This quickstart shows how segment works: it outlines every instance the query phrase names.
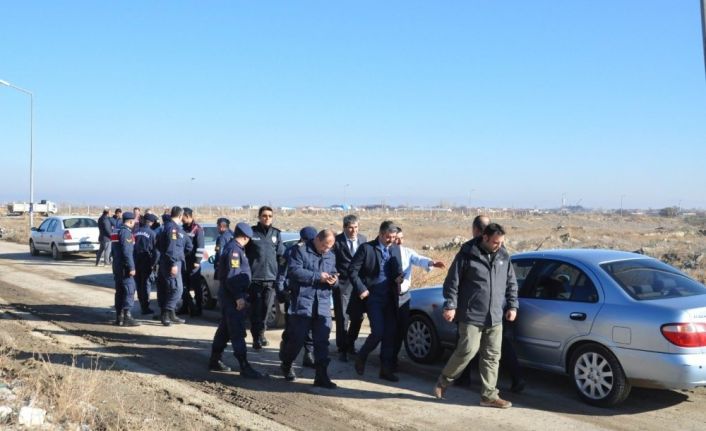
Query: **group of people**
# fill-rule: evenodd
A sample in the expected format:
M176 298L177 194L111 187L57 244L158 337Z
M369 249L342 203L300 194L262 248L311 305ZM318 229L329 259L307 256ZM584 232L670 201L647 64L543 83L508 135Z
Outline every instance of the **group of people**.
M369 241L359 231L359 220L354 214L343 217L343 231L338 234L329 229L318 230L310 225L301 229L299 243L285 250L279 230L272 225L274 214L272 208L263 205L258 212L258 222L254 227L240 221L231 231L229 219L221 218L217 221L219 235L216 241L214 269L219 285L218 297L221 308L221 318L213 340L208 369L216 371L230 371L221 358L229 340L243 377L258 378L263 376L247 360L246 320L250 321L253 350L269 345L266 335L268 318L276 299L285 304L285 326L279 348L280 369L287 382L297 379L292 364L304 347L303 365L316 369L314 385L330 389L337 388L328 376L330 332L335 320L338 359L344 363L353 357L356 374L364 375L368 356L380 345L380 379L397 382L398 359L409 317L411 276L413 265L428 270L445 267L444 263L420 255L405 246L403 229L391 221L381 222L376 238ZM496 387L501 349L507 354L503 338L503 321L512 322L517 314L517 284L508 253L502 245L505 232L500 226L479 215L474 222L474 238L463 245L450 267L444 285L444 319L458 322L459 336L457 347L434 387L434 394L442 399L450 383L461 376L472 358L479 352L482 389L481 406L508 408L510 403L500 398ZM186 309L200 313L200 299L197 291L195 304L187 287L200 284L199 264L203 255L203 229L194 222L192 210L175 206L163 218L163 226L149 210L141 217L134 212L121 213L119 227L111 228L113 267L116 289L116 325L139 325L130 314L136 289L144 313L149 313L149 275L156 271L157 293L161 322L167 326L185 321L176 316L177 300L183 296ZM370 324L370 333L358 351L355 347L365 314ZM513 387L524 383L519 379L513 350L509 347Z

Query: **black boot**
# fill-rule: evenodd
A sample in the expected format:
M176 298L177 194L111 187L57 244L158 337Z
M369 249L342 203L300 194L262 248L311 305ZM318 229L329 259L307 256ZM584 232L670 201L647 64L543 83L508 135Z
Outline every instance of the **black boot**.
M312 368L316 368L313 355L312 352L306 351L305 352L303 356L303 361L302 366L305 367Z
M337 385L331 381L329 377L327 372L328 360L324 361L326 362L318 363L315 365L316 371L314 382L314 386L316 386L328 389L333 389L337 388Z
M365 367L366 359L362 355L358 355L355 359L354 366L355 370L358 375L363 375L365 371Z
M124 314L121 312L123 311L119 311L117 312L116 313L116 319L115 324L118 326L124 326Z
M250 365L245 356L237 358L240 366L240 375L245 378L254 379L258 379L264 377L261 373L257 371Z
M380 371L379 376L381 379L387 380L391 382L398 382L399 378L395 375L391 369L386 367L382 367Z
M165 326L169 326L171 325L171 321L169 317L169 313L167 310L163 310L161 313L161 323Z
M124 311L123 309L123 314L124 326L129 326L131 327L140 326L140 323L133 318L130 312L130 310L126 309Z
M269 345L269 342L266 337L264 333L260 335L260 342L261 346L265 347Z
M208 369L212 371L226 372L230 372L231 368L224 364L221 360L219 355L212 353L211 357L210 357Z
M290 382L295 380L296 379L296 375L293 370L291 362L285 362L283 361L280 366L280 368L285 379L285 380L290 381Z
M169 316L168 316L171 322L175 324L181 324L185 323L185 320L177 317L174 310L168 310Z

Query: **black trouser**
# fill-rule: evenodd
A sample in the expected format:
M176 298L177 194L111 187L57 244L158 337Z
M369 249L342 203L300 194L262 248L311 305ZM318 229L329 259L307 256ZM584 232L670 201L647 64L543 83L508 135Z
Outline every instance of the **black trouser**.
M361 300L355 290L352 290L347 309L349 321L349 325L347 329L346 338L347 338L346 343L349 352L353 352L355 349L355 343L359 335L363 320L363 316L366 311L366 304L367 300Z
M318 306L314 304L311 316L293 315L289 316L290 327L288 337L283 349L282 356L283 363L290 364L295 360L301 350L302 346L306 346L306 339L311 337L312 341L315 359L316 364L328 364L328 351L331 322L330 316L322 316L317 313Z
M409 319L410 311L410 301L411 297L409 293L400 296L396 316L396 330L393 355L393 365L397 367L398 361L398 356L402 346L405 337Z
M136 273L135 278L137 286L137 294L140 305L143 311L149 308L149 302L150 294L154 281L154 274L152 270L152 258L148 255L137 255L135 259L136 269Z
M193 262L188 262L182 274L184 288L182 294L182 311L201 311L203 302L203 286L200 268L196 269L193 268ZM194 290L194 298L192 298L190 291Z
M289 305L288 301L284 302L284 306L285 316L284 315L285 322L285 326L281 338L284 346L286 344L289 338L290 324ZM313 339L312 332L310 329L305 336L304 344L304 348L306 353L312 353L314 348L313 343Z
M344 352L349 350L350 346L348 338L348 328L350 323L350 319L348 315L348 308L353 288L348 280L340 280L338 287L333 288L333 297L335 324L336 340L337 348L339 352Z
M250 314L251 329L251 333L254 340L262 339L267 329L267 321L272 317L275 294L274 281L252 281L249 288L250 292L251 316Z

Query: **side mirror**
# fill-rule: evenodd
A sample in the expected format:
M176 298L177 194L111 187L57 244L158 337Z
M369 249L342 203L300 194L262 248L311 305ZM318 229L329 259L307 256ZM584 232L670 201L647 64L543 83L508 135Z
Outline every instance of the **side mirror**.
M208 258L208 262L213 265L215 261L215 256L211 256Z
M38 228L37 227L33 227L32 226L31 231L35 232L33 231L38 231Z

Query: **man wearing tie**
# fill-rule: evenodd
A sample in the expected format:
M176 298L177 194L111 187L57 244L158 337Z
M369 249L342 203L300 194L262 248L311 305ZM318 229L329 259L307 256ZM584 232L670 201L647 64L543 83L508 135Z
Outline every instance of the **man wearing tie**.
M353 289L349 274L349 266L359 246L367 241L366 237L358 233L359 227L357 215L346 215L343 219L343 232L337 235L335 239L334 250L336 261L336 269L339 274L339 285L333 289L334 308L336 331L336 343L339 354L339 360L347 362L349 353L355 354L355 342L358 336L363 319L364 305L357 295L352 295Z
M402 274L400 248L395 243L397 228L392 221L384 221L381 225L376 239L361 245L354 256L349 269L350 279L356 294L361 299L367 299L366 310L372 331L358 353L355 362L355 370L360 375L364 374L366 360L368 355L381 343L380 355L381 361L380 378L395 382L399 380L393 371L394 361L394 342L396 331L396 314L399 286L397 280Z

